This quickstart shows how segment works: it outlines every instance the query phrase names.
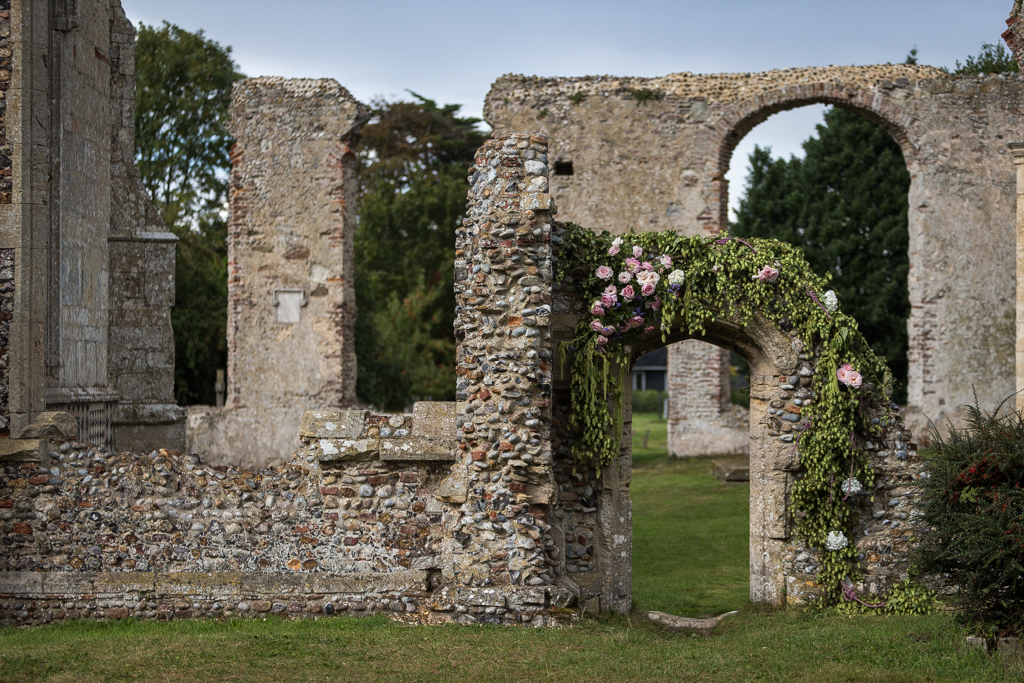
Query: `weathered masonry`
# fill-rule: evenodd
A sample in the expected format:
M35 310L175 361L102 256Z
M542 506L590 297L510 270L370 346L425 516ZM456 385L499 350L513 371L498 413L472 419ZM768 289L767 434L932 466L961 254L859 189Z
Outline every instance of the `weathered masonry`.
M909 406L907 419L922 434L929 418L939 425L977 394L982 406L990 409L1014 392L1014 263L1016 182L1014 164L1006 143L1021 139L1024 79L1021 75L953 76L927 66L881 65L795 69L751 74L674 74L659 78L544 78L509 75L495 81L485 103L485 117L498 133L538 129L551 137L551 193L565 214L581 224L619 234L631 227L641 230L671 230L686 234L713 234L727 226L728 190L725 177L736 142L771 114L816 102L852 109L885 128L901 147L912 179L909 194ZM721 350L692 341L670 349L670 450L681 455L745 448L745 437L732 426Z
M237 141L233 150L228 244L229 274L227 395L224 409L198 405L189 409L188 448L217 463L258 467L287 460L298 445L296 435L304 410L348 407L356 404L355 389L353 242L356 195L353 147L369 110L331 79L252 78L238 82L233 89L231 130Z
M39 450L39 441L19 439L39 432L31 425L41 413L58 409L73 414L89 442L128 449L184 446L184 411L175 405L173 394L174 345L168 309L174 304L174 238L150 205L134 164L134 30L116 0L82 2L22 0L0 3L0 298L0 428L9 439L0 439L0 451Z
M457 402L416 404L413 415L377 415L362 411L310 411L302 418L300 447L290 462L273 470L209 466L196 457L164 450L142 456L76 442L65 418L51 414L42 454L0 464L0 621L21 624L73 618L208 616L277 613L305 617L357 611L426 611L432 622L553 624L572 618L574 608L627 611L631 603L630 417L627 412L619 459L601 475L574 465L568 452L573 436L564 429L571 402L553 350L568 337L582 307L553 282L552 267L564 229L557 221L549 184L548 140L541 135L515 134L490 140L478 151L470 176L468 216L456 235ZM769 604L799 603L815 594L816 553L793 539L788 494L801 466L786 435L771 434L764 419L769 402L794 401L801 390L812 391L814 356L783 330L760 321L741 327L717 320L701 340L736 349L751 361L751 597ZM900 560L910 508L906 492L921 467L901 419L894 418L875 443L862 443L877 474L873 499L860 495L861 524L852 539L864 554L862 591L885 591L903 572Z

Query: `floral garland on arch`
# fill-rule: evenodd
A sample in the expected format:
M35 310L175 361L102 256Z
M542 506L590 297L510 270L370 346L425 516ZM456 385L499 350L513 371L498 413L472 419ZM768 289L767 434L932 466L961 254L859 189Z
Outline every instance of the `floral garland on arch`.
M568 427L574 431L573 459L599 470L618 456L622 429L623 387L633 359L663 344L674 329L699 338L710 320L721 319L747 324L757 312L785 330L795 330L816 367L813 383L814 400L801 411L802 430L795 441L805 473L796 483L792 500L798 531L812 547L823 548L819 577L827 603L841 600L844 578L856 575L857 549L849 542L856 516L851 497L873 484L873 471L856 445L857 439L881 435L880 419L871 424L867 405L890 410L891 372L861 336L855 320L841 311L835 292L827 287L830 279L813 273L799 249L776 240L733 237L723 233L716 237L682 236L672 232L630 233L616 237L568 223L556 256L557 284L576 300L581 317L571 342L559 345L560 362L569 364L573 411Z

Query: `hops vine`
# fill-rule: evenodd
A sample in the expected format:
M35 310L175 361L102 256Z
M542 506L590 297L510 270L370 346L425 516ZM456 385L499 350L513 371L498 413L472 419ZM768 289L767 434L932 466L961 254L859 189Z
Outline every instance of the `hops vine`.
M559 347L561 362L569 364L573 411L569 426L578 432L572 455L578 463L602 468L619 455L622 426L623 385L632 362L646 351L664 344L672 334L700 338L714 319L747 325L757 313L786 330L795 330L817 366L813 380L814 402L801 410L803 427L796 444L805 475L796 482L792 501L798 522L797 530L812 547L822 548L819 577L827 602L841 599L844 578L856 575L857 549L846 540L852 536L855 514L849 497L861 488L873 485L873 472L857 445L857 439L882 433L880 424L872 424L863 407L873 402L887 406L893 378L881 358L874 354L858 330L856 320L840 311L835 293L828 289L829 278L814 274L798 248L771 239L741 239L724 233L716 237L682 236L671 232L635 233L614 237L607 232L598 233L567 223L556 271L560 285L584 305L587 314L578 322L572 342Z

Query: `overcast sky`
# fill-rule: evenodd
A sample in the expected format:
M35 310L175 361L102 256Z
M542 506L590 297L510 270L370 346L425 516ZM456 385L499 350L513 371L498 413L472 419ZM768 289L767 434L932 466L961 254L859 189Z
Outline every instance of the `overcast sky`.
M698 73L761 71L778 68L899 62L916 45L921 63L950 67L979 50L983 42L998 43L1014 0L721 0L714 2L639 0L517 0L513 2L457 2L453 0L292 0L288 2L255 0L121 0L133 23L159 24L163 19L231 46L242 71L250 76L333 77L364 102L378 95L401 97L407 89L444 103L462 103L464 113L478 117L492 80L505 73L547 76L619 75L655 77L683 70ZM822 107L809 107L775 115L746 137L736 149L729 177L734 202L745 182L747 158L754 144L771 145L775 155L801 154L800 146L821 119Z

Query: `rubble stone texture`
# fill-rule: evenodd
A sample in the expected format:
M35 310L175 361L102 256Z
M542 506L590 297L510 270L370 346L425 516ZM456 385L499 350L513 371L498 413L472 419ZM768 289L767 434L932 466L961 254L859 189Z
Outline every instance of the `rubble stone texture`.
M199 458L161 449L147 454L118 453L68 440L63 417L49 413L36 447L0 458L0 620L17 625L61 619L284 614L299 617L359 611L426 612L430 623L555 624L570 621L579 609L627 611L631 605L631 416L627 402L620 458L600 473L572 461L569 382L552 356L558 343L568 340L584 305L552 279L552 266L566 228L554 220L555 208L548 190L548 142L543 135L512 134L486 142L471 167L468 215L456 234L457 402L415 404L413 416L330 410L309 410L299 425L301 445L287 464L272 470L207 465ZM796 443L801 408L814 399L814 350L760 317L744 327L726 320L711 321L703 341L738 350L751 360L751 597L756 603L802 603L818 595L816 551L795 542L789 496L801 468ZM873 499L861 493L861 527L851 540L866 552L862 590L884 592L906 574L901 553L911 536L909 485L920 474L915 448L901 418L885 418L878 405L869 405L884 433L877 443L862 442L878 474ZM668 343L684 341L682 333L671 332Z
M89 3L25 1L4 4L0 14L0 70L10 75L0 78L3 109L0 153L0 184L0 250L13 252L13 280L4 286L12 296L8 341L8 398L4 412L10 416L10 436L18 438L39 414L51 409L73 413L89 440L128 449L184 445L184 411L175 405L173 395L173 340L169 312L174 296L174 239L151 206L134 165L134 30L116 0ZM9 180L10 195L1 187Z
M725 177L736 142L771 114L815 102L854 109L885 128L901 146L912 178L908 199L910 244L909 397L908 421L923 434L929 418L939 425L977 397L989 409L1014 392L1014 241L1016 180L1006 141L1019 139L1024 80L1020 75L951 76L929 66L879 65L860 67L823 67L740 74L675 74L658 78L546 78L505 75L493 83L483 113L498 134L516 130L539 130L551 138L551 193L565 215L583 225L620 234L632 227L640 231L674 230L684 234L713 234L727 226L728 194ZM708 347L671 351L689 360L669 364L685 372L670 373L671 451L678 455L717 452L714 445L730 418L717 397L729 392L716 359L721 353Z
M352 148L369 111L334 80L255 78L237 82L232 93L231 131L237 140L232 155L228 248L229 273L227 398L223 410L205 406L189 408L188 448L212 462L258 467L288 459L296 446L295 436L304 410L346 407L356 403L355 388L353 241L357 189Z

